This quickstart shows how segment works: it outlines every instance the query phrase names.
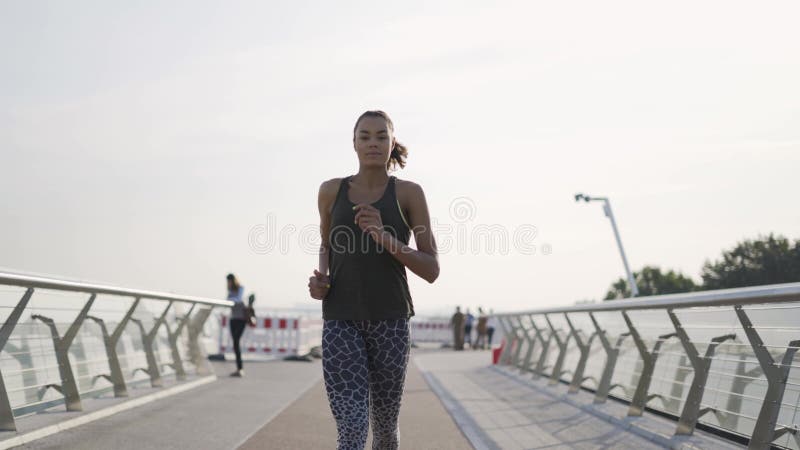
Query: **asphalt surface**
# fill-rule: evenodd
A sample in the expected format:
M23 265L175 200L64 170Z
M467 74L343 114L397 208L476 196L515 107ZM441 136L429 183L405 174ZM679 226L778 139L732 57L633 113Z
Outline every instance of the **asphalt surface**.
M492 366L489 351L454 352L449 350L413 349L407 372L400 416L400 449L574 449L629 449L640 450L670 447L729 449L739 447L699 433L685 441L671 439L675 423L663 418L645 416L632 422L625 418L625 407L611 402L598 406L593 404L591 394L567 395L565 385L548 386L545 379L537 381L513 368ZM83 425L32 442L20 448L41 449L121 450L176 449L332 449L336 447L336 429L322 379L321 361L278 361L245 363L245 378L232 378L227 375L235 368L231 362L214 362L213 366L219 378L207 384ZM29 433L37 423L80 414L54 410L44 415L20 418L18 422ZM100 408L106 399L96 403Z
M414 361L413 355L425 351L414 349L412 353L412 359L407 369L406 379L400 411L399 425L400 429L399 438L401 449L428 449L457 450L473 448L461 432L434 392L430 388L423 378ZM327 398L324 384L321 380L299 399L251 437L240 449L245 450L272 449L329 449L336 448L336 429ZM372 448L372 437L370 432L366 448Z
M206 385L37 440L18 448L82 450L167 449L330 449L336 447L336 428L325 393L320 360L310 362L292 361L245 362L245 377L240 379L227 376L234 368L231 362L214 362L212 366L220 379ZM430 389L413 362L413 355L429 351L414 349L407 373L400 419L401 449L473 449L434 393ZM370 435L367 448L372 448ZM39 420L31 416L30 421Z
M319 359L312 362L279 361L261 362L245 362L245 378L232 378L227 375L235 368L232 362L214 362L213 367L219 377L217 381L87 424L29 443L19 448L42 449L120 450L127 449L182 449L225 450L234 449L321 379L321 365Z

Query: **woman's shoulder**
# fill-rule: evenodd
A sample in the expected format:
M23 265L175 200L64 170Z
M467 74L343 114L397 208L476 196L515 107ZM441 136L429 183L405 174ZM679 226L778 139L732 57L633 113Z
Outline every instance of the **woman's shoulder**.
M319 191L319 198L325 205L331 205L336 196L342 180L347 177L336 177L323 181L320 186Z
M409 190L410 189L421 189L421 186L417 183L413 181L397 178L395 175L395 184L397 189Z
M410 200L424 198L424 193L420 184L410 180L405 180L395 177L395 190L398 198L402 201L407 199Z
M320 192L324 191L328 192L332 190L335 193L342 181L345 177L336 177L323 181L320 186Z

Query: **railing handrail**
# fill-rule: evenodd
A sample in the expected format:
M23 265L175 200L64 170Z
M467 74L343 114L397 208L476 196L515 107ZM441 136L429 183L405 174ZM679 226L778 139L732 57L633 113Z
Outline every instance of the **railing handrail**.
M30 288L36 288L87 293L92 294L104 294L139 298L198 303L213 306L232 306L234 302L227 300L220 300L195 296L180 295L163 292L133 289L106 285L64 280L53 278L16 274L0 271L0 285L6 285Z
M705 424L722 432L745 433L751 450L767 450L778 439L790 432L799 446L798 424L794 423L799 406L783 402L793 361L800 348L798 327L780 328L793 334L776 336L761 333L770 329L770 321L763 327L754 325L747 306L761 306L757 310L792 309L792 313L781 320L796 320L800 295L800 282L729 289L642 297L578 305L494 314L505 331L505 345L500 360L524 372L532 372L535 377L548 376L550 386L566 380L569 384L568 393L577 393L590 378L594 381L595 403L604 403L614 387L626 387L624 396L629 398L628 416L641 416L652 399L672 396L677 403L670 406L664 402L661 411L673 414L679 410L675 435L691 435L706 413L719 414L721 410L716 397L704 403L703 396L711 376L712 365L725 361L725 354L739 356L724 415L733 414L733 421L726 425L718 416L718 425ZM690 336L679 312L690 308L705 312L726 313L727 330L716 329L716 336ZM753 399L763 398L757 417L751 432L738 426L738 417L746 417L741 403L732 404L731 399L745 393L748 384L735 382L740 377L765 381L768 389L750 394ZM656 371L656 363L664 345L679 345L683 348L683 354L674 351L666 352L686 358L684 362L660 367L660 372L675 369L670 394L663 387L651 386L653 380L670 381ZM623 375L615 375L615 368L627 338L626 350L637 350L635 376L629 384L634 390L614 381ZM667 320L663 326L650 323L638 324L631 311L659 311ZM599 377L583 377L588 363L605 358ZM590 336L598 338L603 351L592 357ZM570 330L556 329L550 316L561 316ZM796 410L788 424L781 416L782 408L788 405ZM569 352L578 357L570 362L575 369L562 370ZM755 312L759 323L777 319ZM723 343L738 341L733 354ZM690 371L694 380L688 385L684 379ZM743 344L749 344L750 352L741 352ZM692 363L689 372L678 366ZM534 364L533 348L540 349ZM550 338L554 338L556 346L551 352ZM609 335L608 324L617 328ZM689 390L682 401L683 390L688 386ZM581 323L575 321L580 314L584 316ZM689 315L690 325L698 319ZM554 362L550 356L554 350L557 354ZM521 353L523 347L528 348L523 358ZM597 312L615 313L603 316ZM564 379L571 372L571 380Z
M613 300L562 307L495 313L497 317L527 315L531 314L538 315L544 314L613 311L633 310L701 307L730 306L769 302L771 303L800 302L800 282L778 284L685 293L648 296Z

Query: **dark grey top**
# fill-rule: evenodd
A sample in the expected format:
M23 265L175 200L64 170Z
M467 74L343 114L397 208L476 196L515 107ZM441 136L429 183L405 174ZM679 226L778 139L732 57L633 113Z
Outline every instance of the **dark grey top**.
M355 320L373 320L409 318L414 315L413 305L407 282L405 266L379 245L354 223L355 217L354 204L348 198L349 182L353 175L342 179L331 213L331 227L329 237L329 265L331 285L322 305L324 319ZM391 176L382 197L371 205L380 211L384 228L400 241L408 245L411 231L402 214L396 194L395 185L396 177Z

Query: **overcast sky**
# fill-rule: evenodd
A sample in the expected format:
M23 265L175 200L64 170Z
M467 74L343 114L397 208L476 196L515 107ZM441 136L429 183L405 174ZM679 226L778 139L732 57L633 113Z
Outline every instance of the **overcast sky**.
M623 269L609 223L598 204L575 204L574 193L610 196L632 268L650 264L680 270L697 279L703 262L743 239L773 232L800 239L797 177L800 162L800 8L796 2L402 2L67 2L5 1L0 9L0 268L214 297L224 296L224 274L235 271L263 305L289 306L312 303L305 284L317 262L317 191L322 180L358 172L351 141L354 121L365 109L385 109L394 119L398 139L409 147L408 166L394 175L423 185L440 244L441 277L431 285L408 272L417 313L447 312L455 304L511 310L600 298ZM488 249L478 229L512 237L528 231L524 244L510 242L508 252Z

